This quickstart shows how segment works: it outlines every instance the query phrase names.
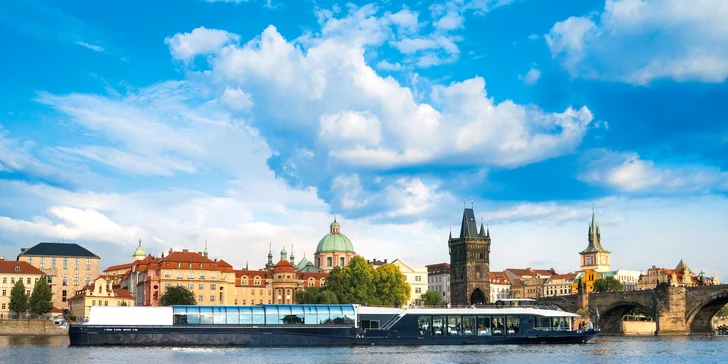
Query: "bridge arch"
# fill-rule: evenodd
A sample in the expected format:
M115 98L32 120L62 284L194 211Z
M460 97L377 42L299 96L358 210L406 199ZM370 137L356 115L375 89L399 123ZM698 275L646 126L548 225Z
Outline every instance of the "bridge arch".
M624 333L622 320L624 316L635 308L639 308L651 314L653 318L657 318L657 314L655 311L654 307L649 307L643 303L636 301L618 301L609 305L601 307L598 305L590 308L590 315L592 320L596 320L603 333L620 334Z
M697 334L705 334L713 331L712 324L712 319L717 312L725 305L728 304L728 285L724 285L722 290L716 292L701 300L686 312L686 326L690 328L690 333Z

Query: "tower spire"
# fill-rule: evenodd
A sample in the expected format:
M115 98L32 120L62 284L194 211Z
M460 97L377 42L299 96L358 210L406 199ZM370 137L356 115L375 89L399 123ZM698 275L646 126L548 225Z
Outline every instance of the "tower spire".
M293 244L291 244L291 249L290 256L289 260L291 264L295 266L295 259L293 249Z
M207 242L207 238L205 238L205 247L203 253L205 258L208 258L208 251Z

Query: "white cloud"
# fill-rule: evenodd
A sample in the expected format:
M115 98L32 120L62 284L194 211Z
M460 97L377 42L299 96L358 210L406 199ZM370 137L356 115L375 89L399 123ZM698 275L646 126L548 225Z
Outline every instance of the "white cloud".
M433 25L436 29L448 31L458 29L463 27L464 17L456 11L448 11L446 15L442 17L435 21Z
M104 52L104 48L100 46L91 44L84 42L80 41L76 41L75 44L92 50L98 52Z
M527 85L533 85L538 82L539 78L540 80L541 73L538 69L534 68L530 68L528 72L524 75L519 75L519 80L521 80Z
M246 110L252 107L253 105L252 95L243 91L239 88L226 87L226 88L221 98L222 102L233 110L236 111L241 111Z
M722 0L707 0L696 2L677 0L654 1L638 0L607 0L604 9L599 16L591 15L569 18L554 25L546 37L553 56L561 60L563 66L575 77L615 80L635 84L647 84L656 79L673 79L679 81L697 81L719 83L728 79L728 26L724 20L728 17L728 3Z
M627 193L667 193L728 191L728 172L723 172L719 168L693 164L661 165L649 160L644 160L636 153L628 152L620 153L600 150L590 152L592 158L580 178L587 182L606 186Z
M380 123L377 117L368 112L343 111L335 114L325 114L321 116L320 123L320 138L325 142L335 144L351 144L367 146L375 146L379 144L381 139Z
M176 60L188 61L201 54L209 54L217 51L223 46L232 42L238 42L239 36L222 30L212 29L208 29L204 27L199 27L188 33L178 33L171 37L165 38L165 43L169 45L171 53Z
M377 63L377 69L388 71L398 71L403 69L403 66L399 63L391 63L385 60L384 60Z

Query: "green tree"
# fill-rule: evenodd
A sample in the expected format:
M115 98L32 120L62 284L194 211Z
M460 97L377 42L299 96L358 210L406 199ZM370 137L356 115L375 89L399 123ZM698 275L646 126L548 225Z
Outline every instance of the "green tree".
M617 292L622 290L622 286L621 282L610 276L610 277L603 278L597 279L594 283L594 292Z
M331 291L327 290L323 290L321 291L320 291L316 298L316 304L338 304L339 302L336 295Z
M29 299L26 293L26 289L21 279L16 282L11 291L11 295L10 299L9 308L10 311L18 313L20 319L25 314L28 310L28 305Z
M296 291L295 295L295 299L297 303L302 304L313 304L317 303L317 298L321 291L318 287L313 286L307 288L304 290L300 290Z
M384 264L376 268L374 284L376 289L375 296L379 304L385 306L400 306L404 304L410 296L411 286L406 282L406 278L397 266L392 264Z
M442 304L442 296L441 292L437 291L429 291L429 289L426 293L422 294L421 298L424 303L425 306L438 306Z
M163 306L184 305L197 305L194 295L191 291L184 287L180 286L170 286L166 291L160 298L159 305Z
M121 306L128 306L128 305L127 301L122 301L120 305Z
M375 295L376 290L375 283L375 272L373 267L361 256L357 256L352 258L349 264L343 268L336 267L331 271L327 280L327 286L326 290L333 292L340 303L371 304L376 304L378 301Z
M52 302L52 296L53 294L45 276L42 276L35 284L29 300L29 308L31 312L41 315L49 313L53 307Z

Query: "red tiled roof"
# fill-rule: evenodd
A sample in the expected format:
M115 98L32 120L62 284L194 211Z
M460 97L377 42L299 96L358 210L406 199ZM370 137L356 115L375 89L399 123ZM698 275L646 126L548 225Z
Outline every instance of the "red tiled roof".
M12 261L0 260L0 274L6 274L10 273L15 274L37 274L42 275L45 273L27 262L21 261ZM18 267L18 270L15 268Z
M450 268L450 264L446 263L438 263L436 264L426 265L428 272L434 272L438 271L449 270Z
M553 275L549 278L552 280L561 279L573 279L577 276L576 275L575 273L569 273L565 274L561 274Z
M160 262L170 262L193 263L215 263L215 262L207 258L202 254L197 252L190 252L186 249L182 251L171 251L165 258L161 258Z
M130 269L135 263L133 261L132 263L128 263L112 266L109 267L104 270L104 274L105 273L109 271L114 271Z
M115 296L118 298L131 299L133 300L134 298L130 293L129 291L121 289L119 289L113 291Z

